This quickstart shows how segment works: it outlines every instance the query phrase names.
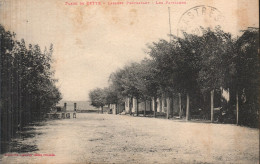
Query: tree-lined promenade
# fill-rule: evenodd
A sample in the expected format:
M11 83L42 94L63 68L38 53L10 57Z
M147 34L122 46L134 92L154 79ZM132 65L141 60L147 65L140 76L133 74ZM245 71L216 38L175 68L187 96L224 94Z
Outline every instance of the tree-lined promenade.
M109 86L105 88L97 88L88 93L93 106L100 107L110 104L117 106L126 102L127 97L129 101L129 109L128 113L132 114L132 110L134 105L133 101L137 101L137 103L149 101L153 104L154 117L156 115L156 110L161 108L162 104L167 104L166 117L168 118L173 116L172 107L172 99L179 100L174 105L179 106L178 114L181 118L185 113L187 121L199 110L200 112L199 117L209 119L213 122L215 118L214 115L214 107L221 107L221 113L225 113L228 117L233 119L235 123L252 127L258 127L259 111L258 96L259 90L258 86L259 82L259 61L258 57L259 35L259 28L247 28L240 37L233 37L219 29L211 30L204 30L203 36L198 36L186 34L184 38L172 37L171 41L161 40L150 45L147 52L150 56L137 63L138 62L131 63L111 74L109 80ZM138 104L134 112L138 115ZM229 98L224 98L223 93L224 91ZM144 109L144 116L146 112Z
M6 153L0 161L3 164L15 163L38 164L44 163L67 164L97 163L116 164L122 163L127 164L176 163L186 164L215 163L246 163L244 164L258 163L259 159L259 133L258 129L249 128L231 125L213 124L208 124L189 122L184 123L179 121L172 120L136 117L127 116L90 113L77 113L77 119L72 119L52 120L41 123L41 126L31 126L26 133L35 136L19 140L19 144L15 144L11 152ZM34 150L20 150L21 145L29 147ZM30 154L32 156L21 156ZM19 156L11 156L17 154Z
M1 151L5 148L4 143L8 142L15 136L16 132L22 129L26 125L34 121L38 121L44 118L45 114L61 99L61 95L58 89L55 85L56 80L53 77L55 71L51 68L53 47L52 44L49 49L45 48L43 52L39 45L27 45L24 40L17 40L14 33L5 30L3 26L0 25L0 32L1 62L0 66L1 74L0 78L1 90L1 101L0 105L1 115Z

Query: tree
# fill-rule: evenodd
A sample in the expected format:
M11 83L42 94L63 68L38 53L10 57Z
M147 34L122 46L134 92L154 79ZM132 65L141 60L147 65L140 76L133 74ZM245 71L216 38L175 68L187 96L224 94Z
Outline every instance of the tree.
M53 78L54 73L51 69L51 65L52 61L51 56L53 49L52 44L48 52L46 49L43 54L41 51L40 46L36 45L32 45L26 46L24 39L20 41L15 39L15 34L5 30L3 26L0 25L0 39L1 55L0 72L1 70L0 79L0 85L1 101L0 105L1 111L1 141L8 141L15 136L17 130L21 130L22 127L33 121L38 121L44 118L45 114L49 111L52 106L56 105L61 98L61 94L55 84L57 80Z
M220 30L216 30L216 32L211 32L213 31L207 30L203 35L201 39L201 46L205 48L199 52L201 57L201 68L199 72L198 81L201 90L204 95L211 92L211 121L214 122L214 114L213 116L214 110L214 90L219 90L221 87L226 88L227 86L227 80L230 75L233 66L230 61L233 57L234 53L234 46L233 41L230 34L224 32Z
M137 67L141 64L137 63L131 63L131 64L126 66L122 69L121 69L116 72L111 74L110 76L110 80L112 83L113 88L122 96L120 97L130 97L131 99L136 98L138 104L138 100L141 96L141 93L136 86L137 86L138 72ZM138 116L138 106L137 104L137 109L136 113Z
M137 75L136 86L137 88L140 92L140 98L144 100L145 104L145 110L146 110L146 102L148 99L151 100L153 99L155 104L154 109L154 117L156 117L156 114L157 104L156 100L158 96L159 82L158 77L158 73L154 67L154 61L149 59L145 59L141 61L141 63L136 68L136 77ZM146 115L146 111L145 111L144 112L144 116Z
M179 99L181 98L180 93L187 94L187 119L189 119L189 94L194 91L194 89L197 85L196 79L198 70L196 67L197 63L195 62L199 61L196 56L193 52L191 47L195 41L191 40L178 38L174 37L176 38L170 42L164 41L166 40L161 40L157 43L153 43L153 45L149 47L150 49L150 55L154 61L154 67L156 68L158 76L157 77L160 88L159 91L168 97L173 97L174 94L179 93ZM182 109L180 104L180 114ZM169 110L168 106L167 117ZM167 102L169 103L169 99Z
M237 56L234 59L236 73L231 84L233 93L236 93L237 101L237 111L239 106L240 106L238 114L241 115L237 119L241 120L237 124L245 125L253 127L258 127L259 125L258 118L259 120L259 86L258 88L259 82L259 28L249 28L243 32L243 33L238 39L235 44L237 52Z
M167 98L167 113L166 117L169 118L170 106L170 98L173 98L174 93L176 90L174 82L176 66L175 60L176 54L176 46L177 48L176 40L171 41L173 42L168 42L165 40L160 40L159 42L155 42L151 45L147 48L149 48L149 52L148 52L151 58L152 62L151 68L153 75L152 74L153 81L152 85L155 85L156 87L153 94L157 97L154 98L160 97L158 96ZM161 107L161 102L160 105Z
M106 95L104 89L98 88L95 89L91 91L90 90L89 97L91 101L91 105L96 107L101 108L101 113L103 113L103 106L105 105L106 101Z
M105 104L117 104L120 100L119 96L118 94L112 86L110 86L103 89L104 90L105 98Z
M159 40L148 47L149 59L145 59L138 63L132 63L117 71L111 74L110 79L110 88L108 102L115 102L125 97L141 99L145 101L162 96L169 98L178 95L179 99L180 117L182 112L181 94L186 94L187 101L186 106L186 119L190 120L190 114L197 111L190 111L190 105L193 110L202 106L203 116L207 115L211 112L211 121L214 121L214 96L221 88L230 89L231 98L227 106L227 111L233 113L233 109L232 105L236 105L237 111L237 122L239 113L240 124L251 126L257 126L257 121L259 117L258 106L258 87L259 79L258 80L259 71L258 51L259 37L258 39L259 29L249 29L244 31L243 35L236 40L232 38L231 34L226 33L217 27L214 31L207 29L203 29L203 36L198 36L185 34L184 38L173 37L174 39L169 42L165 40ZM167 99L167 119L169 116L169 99ZM215 104L221 105L220 101Z

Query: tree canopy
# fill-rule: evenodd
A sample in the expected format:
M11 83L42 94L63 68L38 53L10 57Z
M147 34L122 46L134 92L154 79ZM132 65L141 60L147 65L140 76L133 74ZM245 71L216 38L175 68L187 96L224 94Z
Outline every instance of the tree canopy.
M203 105L204 103L204 108L208 108L208 95L211 90L230 89L230 97L231 95L230 105L228 110L233 111L235 106L234 98L237 91L240 97L246 98L247 105L239 104L244 106L241 112L245 114L251 113L246 118L247 120L254 119L249 126L257 126L257 119L259 118L258 107L258 88L259 62L258 58L259 38L258 39L259 29L251 29L245 30L241 36L234 39L231 34L223 32L220 28L213 31L209 29L203 29L203 35L199 36L186 34L184 38L174 36L171 41L161 40L154 42L148 46L149 59L143 59L140 63L134 62L129 64L110 75L110 83L111 93L115 94L114 98L130 97L144 100L159 97L163 94L168 98L178 93L191 95L193 99L192 104ZM245 120L242 124L245 124ZM242 103L242 98L240 98Z
M52 44L48 49L46 47L43 52L40 46L31 44L27 45L24 39L18 41L15 37L15 34L5 30L3 26L0 25L0 36L1 58L0 68L1 74L0 78L1 92L1 100L0 104L1 112L1 140L11 140L15 131L29 123L43 119L46 113L61 100L61 94L55 84L57 81L54 77L54 71L51 66L53 61L52 58L52 54L54 49Z

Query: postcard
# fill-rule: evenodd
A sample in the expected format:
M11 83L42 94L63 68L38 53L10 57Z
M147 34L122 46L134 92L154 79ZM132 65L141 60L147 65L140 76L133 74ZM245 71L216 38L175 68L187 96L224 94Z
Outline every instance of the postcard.
M97 0L0 0L0 23L1 71L0 80L1 146L0 159L1 163L28 163L32 164L51 163L156 163L259 163L259 1L254 0Z

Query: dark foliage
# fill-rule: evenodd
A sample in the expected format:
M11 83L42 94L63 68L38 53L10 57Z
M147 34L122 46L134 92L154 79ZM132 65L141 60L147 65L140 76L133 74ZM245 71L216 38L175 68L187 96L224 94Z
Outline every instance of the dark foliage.
M175 37L169 42L165 40L161 40L152 44L148 48L149 59L145 59L138 63L132 63L117 71L111 74L110 79L110 95L116 95L117 99L124 97L135 98L143 101L158 97L177 97L178 94L185 94L190 97L189 105L191 108L191 114L197 114L201 112L208 120L210 113L210 92L214 90L215 99L213 107L222 107L223 112L226 113L225 120L229 120L229 123L233 123L236 118L236 96L238 93L239 113L239 124L254 127L258 127L259 111L259 106L258 102L259 94L259 90L258 86L259 82L259 54L258 50L259 46L259 29L249 29L244 31L243 35L236 40L232 38L231 34L223 32L220 28L213 31L209 29L204 29L203 36L190 35L186 34L184 38ZM225 101L221 94L222 89L230 90L230 102Z
M61 95L58 89L55 85L56 80L53 77L54 72L51 67L52 60L51 58L53 50L52 44L49 49L42 52L39 45L26 45L24 40L19 41L15 39L15 34L5 30L3 26L0 25L0 36L1 58L0 68L1 74L0 78L1 98L0 104L1 114L1 142L6 142L10 140L14 137L16 132L29 123L36 121L42 120L47 112L61 99Z

